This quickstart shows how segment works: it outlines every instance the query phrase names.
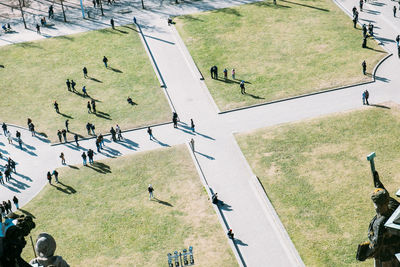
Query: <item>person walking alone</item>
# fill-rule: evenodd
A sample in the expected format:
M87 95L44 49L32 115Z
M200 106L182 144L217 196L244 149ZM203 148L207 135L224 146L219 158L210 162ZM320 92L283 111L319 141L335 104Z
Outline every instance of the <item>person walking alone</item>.
M53 175L54 175L55 180L57 184L59 183L58 178L58 173L55 169L52 174Z
M112 27L112 29L115 29L114 22L113 18L111 18L110 23Z
M74 140L76 144L77 147L79 147L78 139L78 135L76 134L74 134Z
M54 102L54 106L56 113L59 113L59 106L57 102L55 100Z
M52 184L51 181L52 177L50 171L48 171L47 175L47 179L50 185Z
M152 129L149 127L148 126L147 132L149 135L150 140L153 140L154 136L153 138Z
M85 80L87 77L88 79L88 71L86 67L83 67L83 72Z
M66 164L65 161L65 157L63 152L62 151L59 157L61 158L61 161L64 166Z
M108 68L107 63L108 65L108 60L106 56L103 56L103 62L106 68Z
M15 195L13 198L13 202L17 210L19 210L19 201L17 197Z
M362 62L362 67L363 75L366 75L366 70L367 66L365 60Z
M86 166L87 164L87 157L85 152L83 152L81 156L83 161L83 165Z
M149 200L151 200L151 198L154 198L153 193L154 189L150 183L148 187L149 196Z

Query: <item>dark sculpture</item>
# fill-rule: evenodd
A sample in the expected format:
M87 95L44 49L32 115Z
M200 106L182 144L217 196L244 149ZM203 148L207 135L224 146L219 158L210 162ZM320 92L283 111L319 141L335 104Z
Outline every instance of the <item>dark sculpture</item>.
M374 258L376 267L396 267L400 266L399 262L395 256L395 254L400 252L400 237L392 234L383 226L399 205L399 202L392 198L381 182L377 171L374 171L374 185L376 189L372 193L371 198L375 206L376 214L369 224L368 233L368 237L369 241L359 244L356 258L360 261L364 261L369 258Z
M17 223L7 228L4 238L0 238L0 267L30 267L32 266L22 259L21 256L22 251L26 244L25 237L29 234L31 230L35 228L35 224L31 216L26 216L22 215L20 216L13 214L12 218L6 220L6 222L11 219L17 219Z

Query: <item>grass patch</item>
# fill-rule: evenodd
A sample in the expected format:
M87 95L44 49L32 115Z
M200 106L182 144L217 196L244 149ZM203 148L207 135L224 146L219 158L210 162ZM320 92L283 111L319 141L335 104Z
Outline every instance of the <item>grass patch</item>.
M195 263L199 266L206 266L211 262L219 266L236 266L237 264L223 231L212 208L185 146L180 146L175 148L168 148L96 163L93 168L78 166L80 169L63 168L59 170L61 182L77 191L72 194L66 194L48 185L24 208L34 215L37 226L33 231L32 236L44 231L54 235L58 246L56 253L63 256L71 266L167 266L167 253L186 248L190 245L194 246ZM160 202L148 200L147 186L151 183L155 189L154 195ZM29 245L23 250L23 258L31 260L33 252ZM59 185L59 187L69 190L67 186ZM102 170L98 173L95 169Z
M270 2L261 2L180 17L176 19L176 26L191 54L206 79L206 83L217 105L223 110L269 101L369 80L370 76L362 75L361 63L365 59L367 63L367 72L371 73L374 66L386 54L373 40L368 40L368 46L372 49L361 49L362 34L360 29L354 29L350 18L330 0L318 0L308 1L295 0L291 1L279 1L276 7ZM212 65L218 66L220 80L212 80L209 73ZM239 83L241 79L249 82L246 86L247 95L240 94ZM236 80L231 80L231 68L236 68ZM228 80L224 81L222 70L228 68Z
M28 116L32 119L37 131L46 133L52 141L57 140L57 130L64 128L65 119L70 119L70 130L83 135L87 134L85 126L87 122L94 123L98 132L108 132L112 125L118 124L124 129L135 127L168 120L170 115L170 109L138 35L131 27L118 27L115 31L107 29L31 42L12 45L0 48L1 63L5 68L0 68L0 105L2 109L2 119L8 122L26 126ZM67 78L72 79L77 83L76 89L82 94L82 88L85 84L88 94L96 100L97 115L93 114L88 114L86 106L90 99L68 91L65 83ZM82 71L83 66L87 67L89 76L95 79L84 79ZM108 57L110 69L106 69L102 63L103 56ZM59 104L61 115L55 112L53 104L56 99ZM128 104L126 99L129 95L137 105L133 106Z
M260 179L270 199L302 258L307 266L370 266L372 261L357 262L355 258L358 243L367 240L367 231L369 223L375 213L370 197L374 187L366 155L373 151L377 153L376 165L385 186L393 197L400 185L398 172L399 150L400 108L391 104L391 109L368 108L307 121L258 130L254 132L236 136L241 148L255 173Z

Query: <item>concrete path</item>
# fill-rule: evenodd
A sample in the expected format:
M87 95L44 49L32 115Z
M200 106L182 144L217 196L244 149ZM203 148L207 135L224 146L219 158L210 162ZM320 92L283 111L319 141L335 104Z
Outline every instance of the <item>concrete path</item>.
M302 97L223 114L218 114L218 110L198 72L185 46L173 27L167 26L166 17L171 14L188 13L242 3L246 1L221 1L217 3L204 1L196 4L190 3L178 6L172 5L157 7L155 2L148 2L151 9L144 12L136 6L129 17L110 12L110 16L88 26L87 21L81 23L79 19L79 9L75 12L76 24L57 24L57 29L53 32L49 30L45 35L52 36L105 27L111 15L123 23L130 23L132 16L136 16L148 46L149 58L158 70L175 109L179 115L182 122L177 130L171 124L155 127L153 132L158 141L150 141L145 128L124 133L125 141L116 143L107 141L105 151L95 154L95 160L125 155L188 142L193 137L195 141L195 152L209 185L230 208L222 211L229 225L234 231L240 253L248 266L303 266L302 262L266 195L262 191L232 134L287 122L292 122L323 115L362 107L361 95L365 88L369 90L371 103L379 103L387 101L400 101L398 91L400 80L397 73L400 64L393 40L399 31L398 19L394 18L389 4L374 2L364 8L372 11L360 13L360 21L374 21L376 35L386 50L395 54L384 61L376 72L376 83ZM17 161L17 174L13 174L12 183L0 188L1 199L10 199L16 194L24 204L34 197L47 183L46 172L62 166L58 155L63 151L68 165L81 164L80 154L90 148L95 149L94 139L82 141L79 148L72 144L50 146L47 140L31 137L29 132L22 130L22 138L26 144L23 152L13 145L9 145L4 136L0 134L0 149L3 154L9 155ZM19 33L12 36L1 36L3 44L34 39L41 36L19 29ZM345 0L336 3L347 12L355 5L349 0ZM189 127L191 117L196 125L196 133L191 132ZM360 32L360 48L362 38ZM16 130L11 128L12 134Z

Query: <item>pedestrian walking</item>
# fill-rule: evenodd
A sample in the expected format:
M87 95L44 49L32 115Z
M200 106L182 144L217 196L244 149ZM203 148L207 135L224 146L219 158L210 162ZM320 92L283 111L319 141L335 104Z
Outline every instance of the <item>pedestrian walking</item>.
M12 208L11 201L9 200L7 201L9 212L10 210L10 214L12 212Z
M93 124L91 124L91 130L94 136L96 135L95 132L95 125Z
M95 113L96 113L96 103L94 99L91 99L92 112Z
M15 195L13 198L13 202L17 210L19 210L19 201L17 197Z
M16 173L16 162L10 158L10 168L14 171L12 172Z
M83 161L83 165L86 166L87 164L87 157L85 152L83 152L81 156Z
M400 59L400 46L396 47L398 48L398 56Z
M17 139L19 146L19 147L22 151L23 148L22 147L22 142L21 138L19 138Z
M96 8L96 1L94 0L91 2L93 3L93 7Z
M112 29L115 29L114 22L113 18L111 18L110 23L112 27Z
M195 152L195 142L193 138L192 137L190 141L190 145L191 147L193 152Z
M122 134L122 132L118 124L116 126L116 131L118 140L119 140L123 139Z
M48 12L49 16L49 19L52 18L54 19L54 12L53 5L50 5Z
M101 148L100 143L100 139L97 137L95 141L96 149L97 147L97 152L99 152L100 154L101 150L100 152Z
M79 147L78 139L78 135L76 134L74 134L74 139L77 147Z
M210 69L210 74L212 79L214 79L214 74L215 72L214 67L213 65Z
M69 120L68 118L65 122L65 127L67 132L69 132Z
M48 171L47 175L47 179L49 183L49 184L53 184L51 182L52 177L50 171Z
M54 169L52 175L53 175L57 184L59 183L58 178L58 172L55 170Z
M71 80L71 85L72 91L75 91L76 82L73 80Z
M363 75L366 75L366 68L367 66L365 60L362 62L362 65Z
M363 0L360 0L359 2L360 12L364 11L363 10Z
M108 68L107 64L108 62L108 58L105 56L103 56L103 62L106 68Z
M68 142L67 141L66 133L67 133L65 129L64 130L63 128L62 133L64 140L64 142Z
M149 127L148 126L147 132L149 135L149 139L152 140L154 138L152 133L152 129Z
M71 91L71 81L70 83L69 79L67 79L66 83L68 91Z
M177 118L175 117L174 116L172 120L173 122L173 127L176 128L177 128Z
M7 131L7 135L8 143L11 144L12 144L12 139L13 139L11 134L10 131Z
M59 141L61 144L62 140L62 134L60 130L58 130L57 133L58 139L59 137Z
M232 79L235 80L235 76L236 72L235 74L235 69L232 69Z
M393 13L394 17L396 17L396 13L397 9L396 6L393 6Z
M133 17L133 20L134 24L137 24L136 17Z
M59 157L61 158L61 161L64 166L66 164L65 161L65 157L63 152L62 151Z
M90 95L87 94L86 86L83 86L82 89L83 94L85 97Z
M41 34L40 29L40 25L38 24L36 24L36 29L38 34Z
M90 101L88 101L87 104L88 113L91 113L92 112L91 107Z
M225 81L227 78L228 72L226 68L223 70L224 76Z
M30 131L31 131L32 136L35 136L35 127L33 123L31 121L28 126L29 130Z
M4 172L6 182L10 182L9 181L11 177L11 172L8 166L7 167Z
M93 160L94 152L92 149L89 149L87 153L89 159L89 163L92 164L93 164Z
M88 76L88 71L86 67L83 67L83 70L84 78L87 78Z
M149 200L151 200L151 198L154 198L153 193L154 189L150 183L148 187L149 196Z
M55 100L54 103L54 107L56 112L59 113L59 106L57 102Z
M400 42L400 35L397 35L395 41L396 39L397 46L399 46Z
M110 130L110 131L112 138L112 139L115 143L117 141L116 138L116 132L112 126Z
M362 100L364 106L365 104L365 98L366 100L365 95L365 90L362 94Z
M240 83L241 94L246 94L245 89L244 81L242 80Z
M3 132L6 137L7 134L7 126L4 121L2 125Z
M192 132L195 132L195 125L193 121L193 119L191 119L191 126Z
M91 125L89 122L86 124L86 127L88 135L90 135Z
M369 97L369 93L368 90L365 90L365 99L366 105L369 105L369 100L368 102Z
M5 184L3 179L3 175L1 171L0 172L0 184Z
M104 142L104 138L102 134L99 134L99 137L98 137L100 141L100 147L102 150L105 145Z
M353 5L352 12L352 13L354 17L356 10L357 12L357 8L354 6Z

